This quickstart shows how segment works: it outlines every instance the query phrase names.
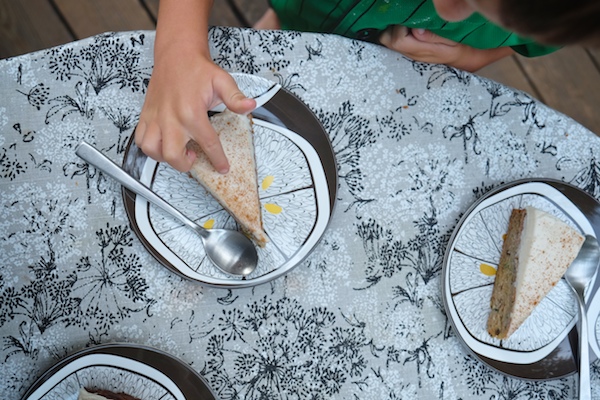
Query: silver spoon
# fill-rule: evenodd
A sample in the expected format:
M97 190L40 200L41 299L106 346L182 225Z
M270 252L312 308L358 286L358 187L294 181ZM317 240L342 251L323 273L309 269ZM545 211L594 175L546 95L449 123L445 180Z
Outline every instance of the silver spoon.
M597 239L587 234L581 249L573 262L564 275L566 281L570 285L577 297L579 308L579 379L579 399L587 400L591 399L590 363L589 356L588 331L584 294L586 288L592 280L594 274L597 269L600 258L600 250Z
M226 229L205 229L192 221L143 184L133 177L91 145L83 140L76 149L76 154L81 158L116 180L123 186L146 199L151 203L159 207L195 231L202 239L207 256L221 271L232 275L248 275L256 268L258 260L256 248L250 240L240 232Z

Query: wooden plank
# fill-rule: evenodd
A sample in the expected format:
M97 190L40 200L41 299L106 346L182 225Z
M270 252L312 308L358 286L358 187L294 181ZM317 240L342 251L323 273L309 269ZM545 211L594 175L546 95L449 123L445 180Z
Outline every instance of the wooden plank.
M227 0L215 0L213 6L209 20L209 25L214 26L243 26L232 10ZM142 0L150 12L154 20L158 20L159 0Z
M72 41L73 37L66 28L55 11L47 0L0 0L0 55L1 59L31 52L51 47Z
M159 2L159 0L142 0L145 5L150 12L152 17L154 21L156 21L158 16Z
M587 52L589 53L593 60L596 66L596 68L600 70L600 48L586 48Z
M538 98L539 94L531 84L528 77L521 68L517 60L517 56L511 56L500 60L483 68L476 73L479 75L488 78L508 86L528 93L534 97Z
M213 6L209 20L209 25L214 26L235 26L237 27L242 26L242 22L237 17L231 8L227 0L214 0Z
M597 107L600 102L600 73L590 55L584 48L574 47L566 47L550 55L531 59L522 58L518 59L533 85L538 90L541 100L550 107L567 115L594 132L600 135L600 117L597 112Z
M155 28L154 23L146 10L138 0L55 0L55 3L78 40L82 38L109 31L150 30Z
M268 0L232 0L233 3L237 8L243 16L249 26L253 26L262 16L269 7ZM218 1L224 1L222 0L215 0Z

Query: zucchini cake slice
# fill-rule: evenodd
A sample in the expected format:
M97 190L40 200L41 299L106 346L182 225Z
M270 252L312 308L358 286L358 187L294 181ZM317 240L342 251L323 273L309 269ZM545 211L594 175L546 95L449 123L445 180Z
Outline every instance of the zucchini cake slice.
M501 339L507 338L514 333L542 300L558 282L576 257L585 238L564 222L545 212L529 206L524 209L514 209L511 214L494 283L490 304L491 308L487 323L487 330L491 336Z
M224 151L229 161L230 169L227 174L222 174L216 171L205 154L197 143L191 142L187 145L197 153L197 157L190 171L190 175L198 181L240 225L244 233L262 247L269 241L263 227L261 208L259 197L252 124L252 117L240 115L228 110L215 115L210 118L211 123L219 136Z

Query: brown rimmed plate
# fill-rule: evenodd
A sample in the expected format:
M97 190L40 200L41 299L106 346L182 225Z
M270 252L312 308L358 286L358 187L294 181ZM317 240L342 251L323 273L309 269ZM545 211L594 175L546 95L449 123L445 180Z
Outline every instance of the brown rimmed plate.
M143 400L181 400L192 399L213 400L217 398L203 377L184 362L163 351L142 345L116 343L100 345L77 352L60 361L43 374L28 390L23 398L25 400L38 400L50 398L63 399L76 399L81 388L102 389L118 393L122 392Z
M582 233L600 237L600 205L594 198L575 186L559 181L547 179L526 179L504 185L488 193L471 206L460 220L450 240L446 251L442 273L444 302L447 314L457 335L471 354L499 372L515 377L534 380L555 379L577 372L577 332L576 328L577 310L575 300L565 282L560 282L539 305L525 322L508 340L502 341L492 338L485 330L494 275L485 273L497 265L501 249L502 236L506 228L509 214L513 207L534 206L549 212L569 223ZM587 294L587 304L593 303L597 295L599 282L598 278ZM593 330L599 315L588 315ZM590 337L596 340L596 335L590 332ZM591 354L591 360L595 359L596 354Z
M133 230L148 251L161 263L175 273L209 286L232 288L248 287L264 283L283 275L301 263L316 246L325 232L333 213L338 183L336 160L328 135L313 112L298 97L281 88L267 103L253 112L256 154L260 196L265 230L271 241L263 248L258 248L259 265L253 273L245 277L230 276L217 270L205 256L201 241L195 234L157 208L124 188L123 193L125 208ZM163 163L158 163L143 154L130 139L123 161L124 169L144 183L179 210L202 226L239 229L231 216L198 184L186 174L177 171ZM263 93L273 86L273 82L263 78L242 74L232 74L241 90L250 98L255 93Z

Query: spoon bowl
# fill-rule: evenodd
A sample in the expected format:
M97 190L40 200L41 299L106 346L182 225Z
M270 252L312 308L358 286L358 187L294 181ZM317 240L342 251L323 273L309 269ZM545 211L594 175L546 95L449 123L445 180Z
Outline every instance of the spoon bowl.
M587 400L591 398L590 366L589 355L588 331L585 301L585 291L591 282L599 264L600 256L600 247L596 238L590 235L586 235L585 240L577 256L564 275L566 281L572 289L577 298L579 311L579 322L578 326L579 340L579 399Z
M207 256L217 268L230 275L245 276L249 274L256 268L258 261L257 251L251 240L238 231L225 229L205 229L192 221L151 190L129 174L95 148L83 140L76 149L76 153L79 157L114 179L122 185L165 211L193 230L201 237Z

